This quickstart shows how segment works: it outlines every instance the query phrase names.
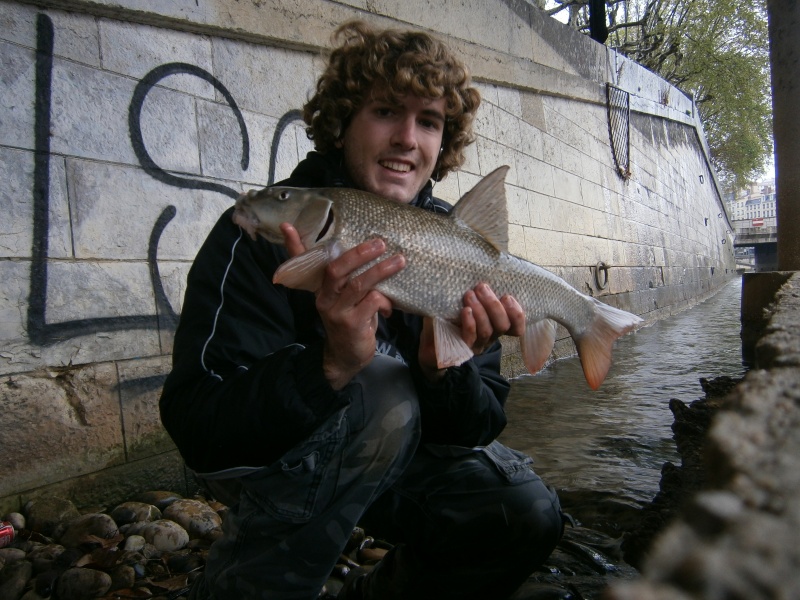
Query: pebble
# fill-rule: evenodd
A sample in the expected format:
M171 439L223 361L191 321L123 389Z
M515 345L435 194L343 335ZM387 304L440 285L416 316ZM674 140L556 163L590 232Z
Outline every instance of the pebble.
M169 597L177 600L187 598L189 577L203 569L211 541L221 533L221 515L228 508L214 501L211 507L203 498L184 498L170 491L149 491L106 512L93 511L82 514L71 501L57 497L43 497L29 501L21 512L12 512L2 517L15 528L15 539L9 547L0 549L0 600L46 600L53 597L62 600L87 600L101 598L118 592L120 597Z

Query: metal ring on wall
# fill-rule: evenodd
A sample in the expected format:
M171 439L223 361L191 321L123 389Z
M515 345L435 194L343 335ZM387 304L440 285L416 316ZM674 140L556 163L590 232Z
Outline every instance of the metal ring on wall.
M607 287L608 283L608 267L603 261L599 261L596 266L595 275L595 279L598 290L603 290ZM601 270L604 274L602 282L601 281L600 274Z

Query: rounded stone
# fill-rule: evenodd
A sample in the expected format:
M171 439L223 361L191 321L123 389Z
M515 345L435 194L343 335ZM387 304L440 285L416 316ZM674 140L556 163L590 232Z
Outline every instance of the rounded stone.
M93 513L79 517L70 523L59 540L62 545L66 547L77 547L85 543L91 543L93 537L104 539L108 539L120 533L116 523L109 515L101 513Z
M125 541L123 547L124 550L132 552L139 552L145 547L146 541L144 537L140 535L130 535Z
M20 560L9 564L7 562L2 571L2 580L0 583L0 598L19 598L22 594L33 574L33 568L30 562L24 560Z
M174 521L182 526L189 534L190 538L202 538L221 527L222 520L218 513L207 504L198 500L188 499L174 501L164 512L164 517Z
M71 501L58 497L50 496L29 501L25 506L26 521L28 529L48 537L58 538L71 520L80 517L80 513Z
M26 525L26 521L25 516L18 512L11 512L4 516L2 520L9 522L14 528L17 531L24 530Z
M162 518L162 512L154 505L141 502L130 501L120 504L111 511L110 516L119 526L137 522L151 522Z
M136 573L133 567L129 565L120 565L112 570L110 574L112 582L110 591L129 588L133 588L136 577Z
M51 544L42 544L30 550L27 554L27 559L31 561L42 559L51 561L56 559L66 548L62 545L53 543Z
M187 531L177 523L171 520L166 519L162 519L148 524L141 533L146 541L156 547L160 552L173 552L184 548L189 541L189 535Z
M6 565L7 565L26 559L26 552L17 548L10 547L0 549L0 557L2 557Z
M153 505L163 512L168 506L177 500L182 499L182 496L170 491L149 491L143 493L138 497L138 501L144 503Z
M59 600L85 600L89 598L96 598L104 595L110 588L112 583L112 579L107 573L89 568L70 568L63 573L59 578L57 585L57 593Z

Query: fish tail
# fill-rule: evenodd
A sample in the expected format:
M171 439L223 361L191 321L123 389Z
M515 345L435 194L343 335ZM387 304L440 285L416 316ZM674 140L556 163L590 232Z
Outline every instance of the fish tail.
M606 376L611 364L611 351L614 341L619 337L635 329L643 320L636 315L613 307L591 298L595 309L595 315L594 319L586 331L577 336L573 336L586 380L592 389L599 388Z

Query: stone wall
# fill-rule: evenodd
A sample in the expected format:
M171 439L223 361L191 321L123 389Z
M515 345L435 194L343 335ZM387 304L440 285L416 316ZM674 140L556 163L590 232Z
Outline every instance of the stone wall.
M306 0L292 4L251 0L199 0L185 3L132 0L0 2L0 204L4 217L0 222L0 398L3 475L0 479L0 509L14 509L27 498L53 490L90 505L95 487L120 497L153 482L179 490L184 480L182 462L158 422L157 398L169 365L173 333L190 263L211 225L241 190L282 179L310 147L296 113L312 89L333 29L348 18L364 18L381 26L432 27L469 63L484 100L476 123L478 138L462 171L437 185L436 194L454 202L492 169L507 163L511 251L558 273L582 291L652 319L668 315L707 296L734 272L731 229L709 162L704 137L691 100L649 72L544 15L522 0L407 2ZM607 89L615 90L629 108L607 109ZM514 340L509 340L506 371L518 374ZM573 353L572 343L562 333L555 355ZM609 113L616 119L616 157L611 146Z

